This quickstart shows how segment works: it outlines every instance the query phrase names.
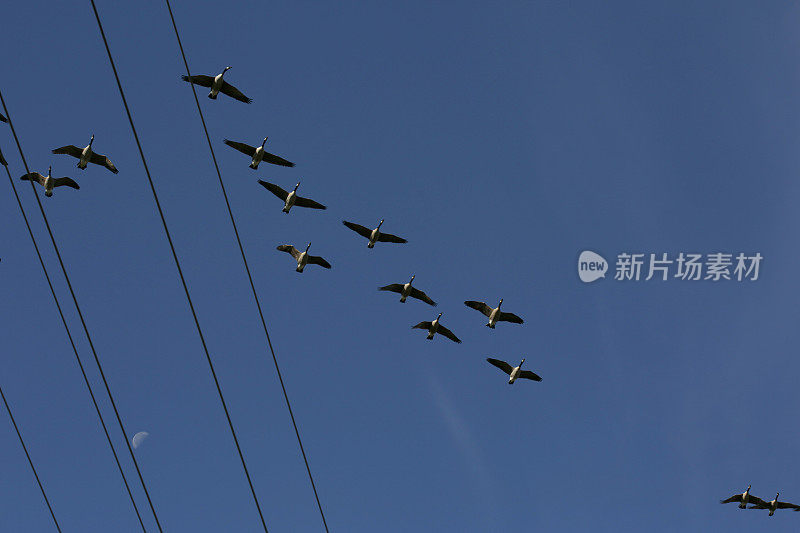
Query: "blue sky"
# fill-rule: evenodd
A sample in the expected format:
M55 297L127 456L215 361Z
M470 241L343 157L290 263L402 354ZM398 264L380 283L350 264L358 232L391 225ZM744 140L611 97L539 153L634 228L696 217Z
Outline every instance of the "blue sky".
M800 113L798 6L774 3L509 3L501 8L485 3L220 3L203 1L173 5L193 73L213 74L232 64L226 78L254 100L252 105L200 97L331 531L796 531L800 514L740 511L716 502L752 484L755 495L800 502L797 413L797 272L800 254L790 231L798 225ZM82 187L42 198L129 434L151 433L136 454L165 530L176 531L259 531L258 519L188 308L89 5L31 1L6 5L0 45L6 50L2 88L32 170L72 176ZM270 531L318 531L322 527L220 193L165 6L145 3L135 10L101 1L98 7ZM64 531L134 531L138 528L8 184L0 196L3 363L0 379ZM575 259L588 248L613 261L620 252L762 253L759 281L580 282ZM0 486L0 530L48 531L53 525L9 421L0 423L3 481ZM93 383L102 387L27 183L17 183ZM247 158L222 144L223 137L255 144L267 135L269 150L297 163L297 168L247 167ZM84 146L93 132L96 151L109 155L121 172L75 168L75 160L49 151L65 144ZM257 179L292 187L330 207L327 211L293 209L288 216ZM301 276L275 245L308 243L334 265L330 271L310 266ZM526 324L484 328L485 319L461 302L499 299ZM385 230L408 238L408 245L378 245L372 250L340 220L374 226L383 217ZM411 276L440 305L437 309L375 289ZM544 380L508 385L486 357L520 361ZM442 322L465 341L460 346L409 327L442 312ZM0 124L0 143L15 178L24 173L7 126ZM124 442L106 399L102 407L122 453Z

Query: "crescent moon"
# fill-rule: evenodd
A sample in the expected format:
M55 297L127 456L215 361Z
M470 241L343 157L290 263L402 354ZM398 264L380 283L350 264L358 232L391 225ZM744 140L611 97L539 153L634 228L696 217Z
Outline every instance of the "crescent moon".
M145 431L142 431L135 434L132 439L132 444L134 449L138 448L142 443L149 435L149 433Z

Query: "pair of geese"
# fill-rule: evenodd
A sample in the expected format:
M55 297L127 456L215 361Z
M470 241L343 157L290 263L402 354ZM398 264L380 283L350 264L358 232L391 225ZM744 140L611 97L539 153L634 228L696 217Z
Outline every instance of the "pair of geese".
M377 227L371 230L358 224L344 220L343 224L368 240L367 248L373 248L376 242L407 243L407 240L392 234L381 232L380 229L385 220L380 221ZM287 214L293 205L323 209L327 209L323 205L309 199L296 196L297 184L293 192L289 193L278 186L259 179L259 183L285 202L283 212ZM301 252L291 244L278 245L277 250L288 253L294 258L297 264L295 271L301 274L307 264L315 264L330 269L331 265L323 258L319 256L312 256L307 253L312 243L309 243L305 252Z
M223 79L226 72L233 67L227 65L221 73L214 76L203 75L181 76L182 81L211 89L207 96L211 99L217 99L218 94L222 93L236 100L246 103L252 103L252 99L244 95L240 90ZM264 161L281 166L294 167L295 164L280 157L265 151L264 146L268 138L266 136L258 148L244 143L224 139L225 144L251 157L250 168L257 169L260 162Z
M778 501L779 493L777 493L775 498L771 501L766 501L750 493L751 487L750 484L745 492L740 494L736 494L725 500L720 500L721 504L734 503L738 503L740 509L745 509L748 503L752 505L748 509L764 509L769 511L769 516L773 516L774 512L779 509L791 509L796 512L800 510L800 506L792 503Z
M107 156L97 153L92 150L92 145L95 137L92 134L89 143L85 148L79 148L73 145L69 145L54 149L51 153L69 155L78 159L77 167L82 170L86 169L88 163L97 164L106 168L115 174L119 172L111 161ZM49 166L47 177L37 172L31 172L20 177L22 181L30 181L38 183L44 187L46 197L51 197L55 187L66 186L76 189L80 188L77 182L68 177L56 178L52 177L52 166Z

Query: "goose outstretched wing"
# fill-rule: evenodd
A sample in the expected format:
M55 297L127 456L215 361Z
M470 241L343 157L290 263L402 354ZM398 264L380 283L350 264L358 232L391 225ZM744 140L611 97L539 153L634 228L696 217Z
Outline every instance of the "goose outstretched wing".
M295 205L301 207L317 209L325 210L326 206L319 203L311 199L298 196L295 201Z
M308 258L308 263L310 264L314 264L319 265L325 268L330 269L331 267L330 263L329 263L323 258L319 256L313 256L309 255Z
M377 290L384 291L389 291L397 293L402 293L403 288L403 284L402 284L394 283L396 284L392 284L377 288L379 289Z
M230 84L225 81L224 80L221 89L219 91L239 101L246 103L252 103L252 99L247 97L240 91L234 86Z
M371 230L363 226L344 220L343 219L343 224L350 229L354 231L365 238L369 238L371 234Z
M209 76L205 75L194 75L192 76L182 75L181 78L184 81L209 88L213 85L214 77Z
M92 152L89 160L91 163L99 165L104 167L116 174L119 172L118 170L107 156Z
M277 185L259 179L258 182L260 184L279 198L284 201L285 201L288 196L288 192Z
M295 259L297 259L301 252L300 252L292 245L283 244L276 247L277 250L291 254Z
M511 373L513 369L509 364L503 361L491 358L485 359L491 364L500 369L507 374Z
M75 189L80 189L79 185L72 179L68 177L63 177L59 178L55 178L53 181L53 186L55 187L64 186L68 186Z
M488 317L491 315L493 309L483 302L475 301L465 301L464 304L469 307L477 310Z
M740 493L732 496L726 499L720 501L721 504L734 503L732 502L741 503L742 499L742 494Z
M535 381L542 381L542 378L533 372L528 370L523 370L518 373L518 378L529 379Z
M497 319L499 321L505 321L520 324L524 322L522 318L512 313L500 312Z
M778 501L776 505L778 509L793 509L795 512L800 511L800 505L793 504L793 503L786 502L782 502Z
M224 139L224 143L229 146L251 157L255 154L256 148L247 144L226 139Z
M379 235L377 240L380 242L403 243L409 242L405 239L392 234L384 233L381 232Z
M752 494L748 494L748 503L755 505L767 507L769 506L768 502ZM737 503L742 501L742 494L738 495Z
M432 306L438 305L422 291L413 287L412 286L409 296L420 300ZM402 290L402 285L401 288Z
M20 180L27 181L33 181L37 182L41 185L44 185L45 180L45 176L42 175L37 172L31 172L20 177Z
M293 167L296 165L291 162L273 154L265 152L262 158L263 161L273 164L288 167Z
M412 329L424 329L428 330L432 327L432 322L430 321L423 321L419 323L413 326L412 325Z
M440 324L438 327L437 332L443 335L454 342L461 343L462 341L454 334L447 328Z
M69 145L54 149L52 151L53 154L64 154L72 156L77 158L81 158L80 157L82 153L82 149L77 147L73 145Z

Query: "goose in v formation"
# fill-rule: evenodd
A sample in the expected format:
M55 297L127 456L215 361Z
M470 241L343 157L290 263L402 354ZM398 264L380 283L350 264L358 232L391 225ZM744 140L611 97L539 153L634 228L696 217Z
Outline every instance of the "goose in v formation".
M422 291L411 286L415 276L413 274L408 283L402 284L396 283L387 285L379 288L380 291L388 291L398 293L401 295L400 302L404 303L409 296L420 300L432 306L438 305Z
M511 365L504 361L487 357L486 361L500 369L510 376L509 377L508 385L512 385L516 379L529 379L535 381L542 381L542 378L533 372L528 370L520 370L526 358L522 359L519 365L515 367L511 367Z
M290 193L275 184L258 179L258 183L260 184L279 198L284 201L283 212L288 214L291 208L295 205L299 207L302 207L325 210L326 206L308 198L301 197L296 194L296 192L300 184L299 181Z
M773 516L774 512L778 509L791 509L796 512L800 510L800 506L792 503L778 501L779 493L777 493L775 499L771 500L773 501L766 502L762 500L758 503L756 503L748 509L764 509L769 510L769 516Z
M477 301L464 301L465 305L469 307L477 310L489 318L489 320L486 326L493 329L498 321L504 321L521 324L523 323L523 319L513 313L501 312L500 309L504 299L500 299L498 306L494 308L489 307L486 303Z
M368 248L373 248L376 242L407 243L407 240L392 234L384 233L380 231L380 227L384 222L383 218L379 223L377 227L371 230L365 227L355 223L343 220L343 224L360 235L368 239Z
M20 179L26 181L37 182L45 188L45 196L50 197L52 196L54 187L63 186L68 186L78 190L80 187L75 181L68 177L54 178L51 175L51 171L52 167L48 167L48 176L44 176L36 172L31 172L20 177Z
M190 83L210 88L208 96L211 99L216 99L219 92L221 92L239 101L246 103L252 103L252 99L248 98L238 89L232 85L223 80L223 75L233 67L227 66L221 73L215 76L199 75L188 76L182 74L181 79Z
M277 250L288 253L295 259L297 263L296 272L301 273L307 264L315 264L330 269L331 265L323 258L319 256L313 256L307 253L312 243L309 243L305 251L301 252L292 245L288 245L286 244L277 246Z
M744 493L736 494L724 500L720 500L720 504L735 503L739 503L738 507L741 509L744 509L748 503L757 504L767 504L764 500L750 493L751 485L748 486Z
M92 134L88 145L82 149L73 145L69 145L51 150L53 154L65 154L79 159L77 167L81 169L85 169L88 163L91 163L103 166L115 174L119 172L108 157L97 153L92 150L92 146L94 139L94 135Z
M447 328L440 323L440 319L443 313L439 313L438 317L433 321L424 321L412 326L412 329L424 329L428 330L427 340L432 340L435 334L439 333L456 343L461 343L461 340Z
M280 157L265 151L264 146L269 137L264 137L262 144L258 147L254 147L240 142L232 141L228 139L224 139L225 144L251 157L253 161L248 165L252 169L257 169L260 162L264 161L272 164L294 168L295 164Z

